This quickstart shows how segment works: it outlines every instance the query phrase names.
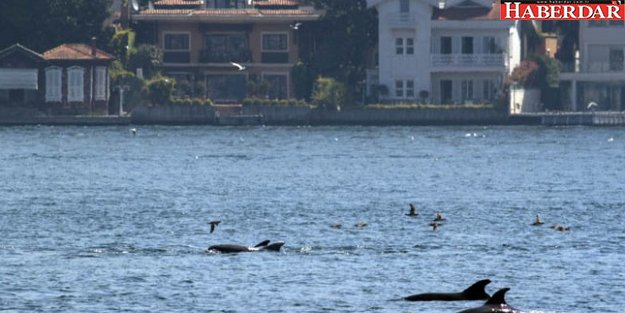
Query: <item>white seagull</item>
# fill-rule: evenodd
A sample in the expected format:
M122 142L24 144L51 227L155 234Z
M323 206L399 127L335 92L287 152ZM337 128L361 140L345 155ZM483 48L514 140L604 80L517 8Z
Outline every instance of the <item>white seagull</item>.
M598 108L598 104L595 102L590 102L587 107L587 110L594 110L594 109Z
M238 69L238 71L242 71L246 70L246 67L240 64L233 62L231 62L229 63Z
M290 25L291 28L295 30L297 30L300 28L298 27L302 25L302 23L301 22L297 22L294 24Z

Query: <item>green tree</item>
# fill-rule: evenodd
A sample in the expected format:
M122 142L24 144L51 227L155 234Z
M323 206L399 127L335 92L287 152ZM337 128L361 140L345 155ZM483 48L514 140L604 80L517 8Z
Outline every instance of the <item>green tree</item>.
M98 37L98 47L105 47L109 41L112 33L110 29L106 29L103 24L110 14L108 10L112 0L0 0L0 28L2 32L0 39L0 49L16 43L20 43L36 51L41 52L52 48L63 43L89 43L93 36Z
M332 77L344 83L348 90L349 98L353 98L355 87L366 79L367 54L377 43L377 12L373 9L368 9L366 0L309 0L306 2L326 12L319 23L314 28L313 35L317 48L311 55L310 60L302 60L306 63L310 63L311 77L320 76Z
M144 90L145 95L152 105L164 105L172 103L176 81L172 78L159 75L156 75L146 83Z
M314 91L312 97L313 103L325 107L333 107L339 109L347 103L346 98L347 89L344 83L340 82L333 78L325 77L319 77L316 81Z
M142 68L145 77L150 78L158 73L158 67L162 64L163 56L162 51L153 45L143 44L137 47L130 50L128 58L127 67L129 70L136 71L137 68Z

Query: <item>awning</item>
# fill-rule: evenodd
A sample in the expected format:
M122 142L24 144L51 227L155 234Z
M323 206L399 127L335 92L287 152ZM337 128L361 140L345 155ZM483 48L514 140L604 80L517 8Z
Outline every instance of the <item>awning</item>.
M0 68L0 89L25 89L38 90L38 69L22 69L4 68Z

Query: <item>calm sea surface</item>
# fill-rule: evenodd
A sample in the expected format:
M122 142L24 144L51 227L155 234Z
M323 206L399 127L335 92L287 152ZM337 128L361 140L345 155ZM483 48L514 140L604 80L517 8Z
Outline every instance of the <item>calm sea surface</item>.
M482 303L412 303L392 300L420 292L459 291L478 280L490 277L489 293L508 286L507 302L520 309L537 312L625 312L625 128L469 127L252 127L248 128L180 127L139 127L136 137L125 127L32 127L0 127L0 311L21 312L456 312ZM254 244L265 239L287 242L283 251L228 255L206 253L207 246L220 243ZM428 225L438 210L448 219L436 232ZM405 216L412 201L420 211L417 219ZM556 223L572 228L563 234L548 227ZM530 226L536 213L546 222L542 227ZM222 220L215 232L209 235L209 220ZM356 222L368 222L368 227L354 228ZM330 228L335 222L344 225L341 229Z

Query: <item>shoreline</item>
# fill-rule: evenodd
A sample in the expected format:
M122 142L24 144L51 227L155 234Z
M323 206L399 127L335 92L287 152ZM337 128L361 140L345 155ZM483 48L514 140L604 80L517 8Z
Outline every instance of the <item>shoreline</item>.
M0 117L0 126L39 125L113 126L118 125L203 125L226 126L281 125L299 125L322 126L326 125L367 126L439 126L468 125L483 126L487 125L584 126L625 126L625 112L556 112L526 113L510 115L504 111L493 109L363 109L328 110L312 108L305 106L249 106L232 105L228 106L175 106L139 107L128 116L12 116Z

